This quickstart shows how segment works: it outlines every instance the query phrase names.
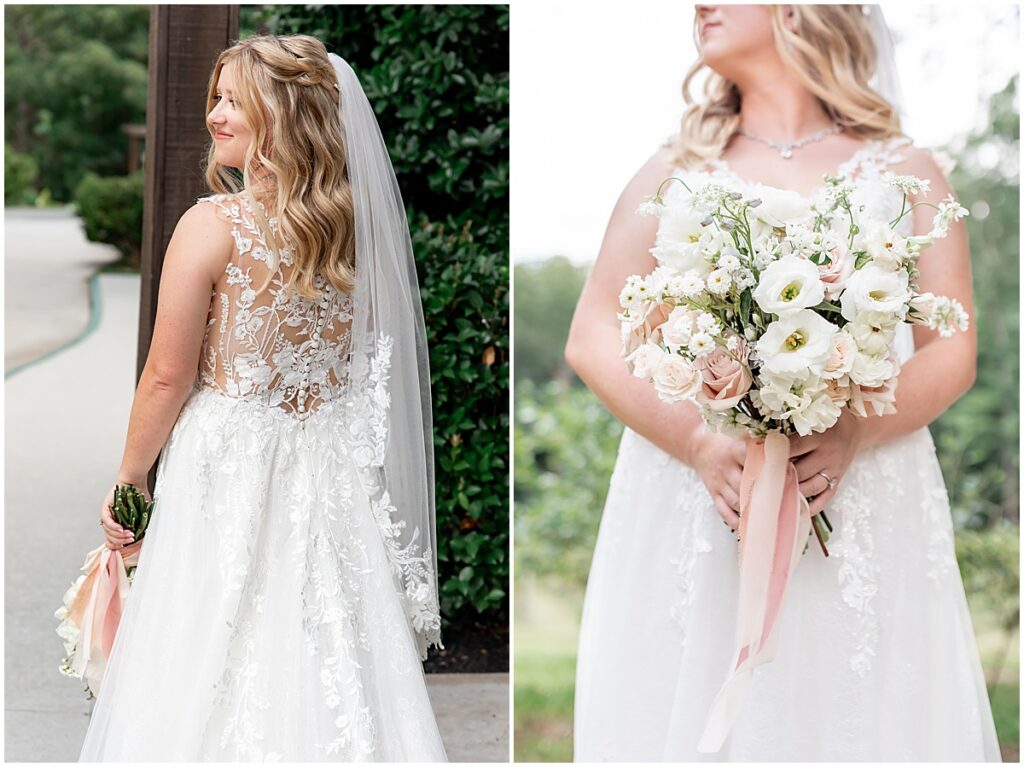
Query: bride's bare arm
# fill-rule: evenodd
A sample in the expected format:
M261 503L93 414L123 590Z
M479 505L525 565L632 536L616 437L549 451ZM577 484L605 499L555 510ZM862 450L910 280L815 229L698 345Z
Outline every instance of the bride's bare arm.
M857 451L907 434L930 424L973 385L976 373L976 337L969 250L965 222L950 224L948 237L937 241L923 252L918 263L920 291L957 299L971 316L970 329L942 339L937 332L921 326L913 326L916 353L902 366L895 394L896 414L859 419L845 412L836 428L822 434L801 438L793 444L793 455L812 454L796 463L804 494L822 493L812 503L812 511L826 502L833 493L821 491L825 481L815 474L822 470L831 476L841 476ZM906 161L894 167L894 172L930 180L931 192L917 198L935 204L953 192L928 151L915 149L907 152ZM935 208L923 205L913 210L915 235L931 231Z
M657 218L638 216L637 205L656 191L672 170L671 153L666 149L658 152L640 169L624 190L614 210L595 264L585 285L575 311L565 352L566 360L584 382L620 421L672 456L699 470L723 518L734 526L738 520L732 510L739 508L738 489L745 447L742 441L731 440L709 432L704 426L696 406L689 402L670 405L661 401L650 383L633 377L620 355L620 331L616 315L620 310L618 297L629 274L648 274L657 265L648 250L654 245L657 228Z
M232 241L228 230L217 217L215 205L197 203L180 218L169 243L162 271L157 313L152 342L133 402L124 452L118 479L145 487L147 475L169 435L195 379L213 286L224 270L232 249Z

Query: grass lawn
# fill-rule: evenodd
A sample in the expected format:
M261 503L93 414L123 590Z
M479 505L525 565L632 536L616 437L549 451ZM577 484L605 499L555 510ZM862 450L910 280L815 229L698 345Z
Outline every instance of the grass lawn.
M576 644L582 595L571 591L556 592L553 588L524 582L516 586L514 725L515 762L572 762L572 724ZM971 604L979 647L989 684L989 693L1004 762L1019 762L1019 647L1016 634L1008 644L1006 636L978 606ZM996 665L1008 648L999 684L993 685Z

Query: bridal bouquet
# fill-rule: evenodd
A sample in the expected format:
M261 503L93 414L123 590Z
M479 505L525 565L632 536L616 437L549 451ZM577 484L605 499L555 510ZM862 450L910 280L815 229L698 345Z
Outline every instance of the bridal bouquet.
M64 642L66 657L58 668L63 675L85 679L86 698L91 699L98 693L128 590L136 568L143 537L153 512L153 504L133 485L115 487L114 503L111 507L112 516L121 526L134 532L135 542L119 550L109 549L105 543L88 554L82 568L82 573L65 593L62 605L53 616L61 621L56 631Z
M735 671L718 696L700 750L717 751L730 726L753 667L773 657L772 629L789 578L813 528L826 555L827 519L810 518L807 502L799 493L795 468L789 462L789 436L822 432L835 425L845 407L861 417L895 412L894 395L899 369L895 328L903 322L925 325L945 336L967 328L968 318L959 301L918 291L918 256L967 212L951 195L937 205L907 199L929 191L928 181L889 173L883 180L903 194L900 214L890 221L873 218L853 201L854 186L840 177L829 178L814 203L794 193L763 187L761 197L749 197L714 183L692 190L680 179L669 179L638 211L661 219L653 252L659 266L648 276L630 276L620 295L623 355L633 375L651 382L664 402L696 401L707 424L716 430L751 435L741 486L738 650ZM928 235L905 237L896 231L901 220L922 204L937 209ZM665 185L679 182L678 194L662 196Z

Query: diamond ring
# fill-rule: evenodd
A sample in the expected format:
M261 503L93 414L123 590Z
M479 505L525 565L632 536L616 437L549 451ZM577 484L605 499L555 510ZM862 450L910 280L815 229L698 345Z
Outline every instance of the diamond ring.
M828 475L822 471L817 472L817 474L823 477L826 481L829 489L834 488L838 480L832 478Z

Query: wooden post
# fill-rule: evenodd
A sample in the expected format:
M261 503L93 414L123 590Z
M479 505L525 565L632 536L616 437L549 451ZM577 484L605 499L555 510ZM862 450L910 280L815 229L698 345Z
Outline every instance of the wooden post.
M218 54L237 40L239 25L239 5L153 5L151 11L150 25L143 236L141 260L141 289L137 365L137 381L144 367L152 337L164 254L178 219L207 189L202 165L211 139L205 125L205 96L212 68Z

